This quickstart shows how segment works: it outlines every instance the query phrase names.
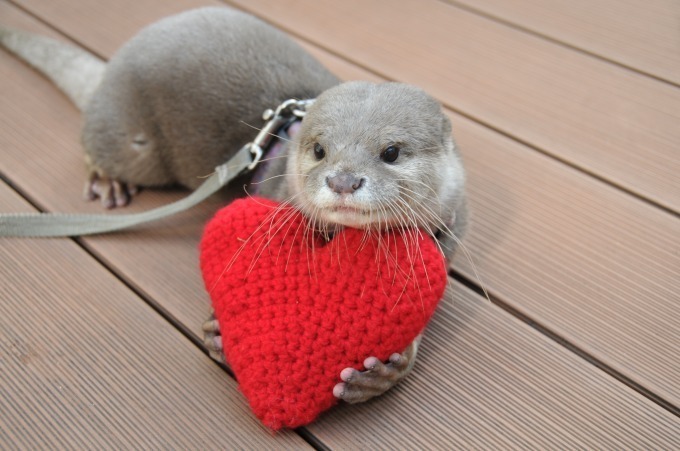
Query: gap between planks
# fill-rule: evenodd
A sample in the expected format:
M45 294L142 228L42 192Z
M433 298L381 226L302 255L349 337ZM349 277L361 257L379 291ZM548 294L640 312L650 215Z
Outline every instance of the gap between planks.
M169 316L171 316L170 314ZM148 300L148 297L147 298ZM533 320L532 319L532 321L533 321Z
M110 262L96 250L80 237L63 238L72 241L124 286L139 297L142 301L179 332L183 336L204 354L209 357L209 351L205 346L202 339L193 332L184 323L174 316L158 302L130 281ZM26 202L40 212L49 212L39 202L31 197L9 178L0 172L0 181L4 183ZM303 440L316 450L330 450L325 444L305 427L299 427L293 431ZM218 366L235 382L237 382L235 375L229 366L212 361Z
M608 56L603 52L598 52L594 50L590 50L584 47L550 35L545 32L535 30L526 25L517 23L493 13L471 5L455 0L438 0L453 7L470 12L486 19L514 29L537 37L566 48L603 61L608 63L653 79L659 82L680 88L680 83L674 81L655 74L651 71L642 69L616 59L614 57Z
M488 300L493 304L510 315L576 355L641 395L673 414L680 417L680 408L624 374L608 365L604 362L540 322L523 313L498 297L484 289L480 285L481 281L472 279L465 274L455 270L449 270L449 276L484 299L488 293Z
M238 5L298 36L302 34L324 46L334 45L349 60L374 65L379 73L391 79L390 74L397 72L400 80L420 85L452 109L462 108L469 117L483 120L482 125L493 122L493 130L503 129L521 143L534 142L533 148L570 160L575 168L587 168L607 181L612 180L667 210L678 210L677 198L673 196L679 187L666 160L671 159L671 144L677 134L671 123L675 115L672 107L680 101L674 88L534 36L496 23L478 15L435 0L424 2L402 1L397 8L389 8L386 2L367 3L365 21L350 35L347 26L357 20L356 8L349 3L309 4L307 14L317 16L317 21L307 21L299 15L302 4L257 0L250 2L229 0L230 4ZM386 39L378 39L375 46L363 46L362 41L391 30L382 17L408 22L405 32ZM464 32L477 33L478 39L459 39L461 46L454 46L449 26L459 26ZM404 52L413 52L412 64L404 63ZM649 156L643 158L638 150L646 149ZM497 71L505 71L503 77L495 78ZM640 101L631 99L632 95L642 96ZM589 108L582 108L585 101L589 102Z

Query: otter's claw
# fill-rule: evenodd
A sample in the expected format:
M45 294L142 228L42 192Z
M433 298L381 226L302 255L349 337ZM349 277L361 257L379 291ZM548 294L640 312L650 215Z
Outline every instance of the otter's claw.
M387 391L408 375L414 364L420 336L401 354L393 354L389 359L388 363L384 363L375 357L369 357L364 362L365 371L358 371L353 368L346 368L340 373L340 377L343 382L336 384L332 391L334 396L349 403L357 403L366 401Z
M418 336L402 354L395 353L390 357L388 362L384 363L375 357L369 357L364 362L365 371L358 371L353 368L346 368L340 372L340 377L343 382L336 384L332 391L334 396L349 403L357 403L366 401L387 391L408 375L414 364L418 346L422 336ZM212 310L209 319L203 323L202 328L204 335L204 345L208 350L210 357L220 363L226 363L219 323L216 319Z
M204 344L208 350L210 357L220 363L225 363L226 361L224 354L223 347L222 338L220 334L220 329L219 322L215 319L214 312L211 312L209 319L201 325L204 333Z
M131 199L138 191L136 186L127 184L110 178L103 175L96 171L92 171L86 182L84 190L84 196L86 200L94 200L99 198L103 207L109 209L116 207L122 207L127 205Z

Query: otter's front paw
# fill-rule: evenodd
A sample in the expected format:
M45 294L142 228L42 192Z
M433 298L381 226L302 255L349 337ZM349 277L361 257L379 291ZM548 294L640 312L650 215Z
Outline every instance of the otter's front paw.
M387 391L408 375L414 364L420 336L401 354L394 353L385 364L375 357L369 357L364 362L365 371L358 371L353 368L346 368L339 374L343 382L336 384L333 390L333 396L349 403L357 403L366 401Z
M204 335L204 344L208 350L211 358L220 363L225 363L226 361L223 348L222 338L220 332L220 328L218 320L215 317L214 312L211 312L209 319L203 323L202 328Z
M99 198L103 207L109 209L116 207L122 207L127 205L131 199L138 191L136 186L127 184L110 178L96 170L91 170L85 185L84 192L84 196L86 200L94 200Z

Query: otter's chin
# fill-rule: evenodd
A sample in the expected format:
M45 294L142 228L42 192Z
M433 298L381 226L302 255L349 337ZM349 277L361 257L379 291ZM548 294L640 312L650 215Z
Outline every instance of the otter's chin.
M382 214L375 211L365 210L357 208L343 206L323 209L319 216L321 220L327 224L332 224L344 227L364 229L378 229L389 228L400 223L399 218L386 217Z
M350 207L337 207L323 210L320 216L324 222L352 228L365 228L377 221L376 215L372 214L368 211Z

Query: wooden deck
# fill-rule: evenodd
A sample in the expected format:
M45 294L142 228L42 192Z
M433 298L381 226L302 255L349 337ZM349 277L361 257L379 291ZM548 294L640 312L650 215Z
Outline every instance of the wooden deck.
M466 241L493 302L485 301L468 261L459 257L452 272L451 286L426 335L414 373L393 392L361 406L339 406L308 427L273 435L252 416L234 380L207 357L200 343L200 326L210 306L198 272L197 245L204 222L231 197L225 192L187 213L128 232L80 239L1 239L0 249L0 449L109 448L271 449L276 448L397 448L680 449L680 28L680 3L673 0L548 0L453 0L347 1L235 0L228 3L257 15L290 33L344 79L397 80L419 85L442 101L450 114L468 170L473 224ZM79 136L80 114L54 86L6 52L0 50L0 211L101 212L98 204L80 200L84 171ZM221 4L205 0L0 0L0 23L72 41L106 58L141 27L161 17L197 6ZM186 192L146 190L127 211L141 211L184 196Z

